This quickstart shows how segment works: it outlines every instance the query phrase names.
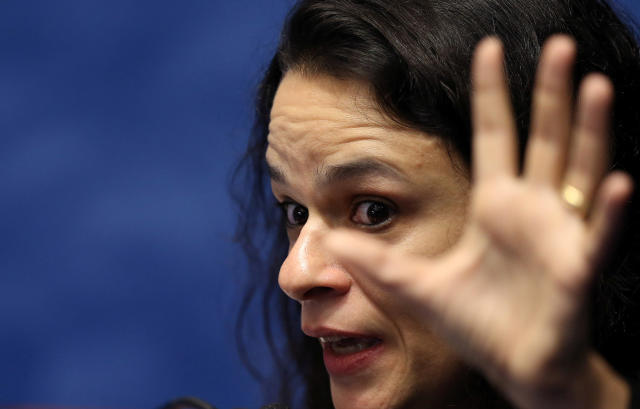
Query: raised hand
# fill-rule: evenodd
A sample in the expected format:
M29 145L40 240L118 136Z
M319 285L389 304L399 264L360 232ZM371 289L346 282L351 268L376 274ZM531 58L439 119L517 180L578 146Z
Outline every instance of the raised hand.
M470 364L478 368L515 404L524 408L581 407L625 407L625 385L588 346L588 300L594 276L606 257L632 187L629 177L618 172L606 175L610 110L613 96L612 86L607 78L596 74L589 75L581 85L574 113L570 75L575 57L575 45L571 39L558 35L547 42L541 56L534 96L529 140L522 171L518 163L517 136L503 68L502 46L497 39L486 39L478 46L473 65L473 185L466 229L459 242L443 255L433 258L401 253L365 235L350 232L334 233L326 237L325 245L339 260L352 266L354 278L373 300L382 290L396 294L398 302L418 314Z

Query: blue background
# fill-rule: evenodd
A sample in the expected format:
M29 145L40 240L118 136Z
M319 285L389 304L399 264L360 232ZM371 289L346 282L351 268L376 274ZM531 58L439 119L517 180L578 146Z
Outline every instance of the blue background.
M278 32L291 0L3 0L0 4L0 404L34 404L126 408L153 408L169 398L192 393L221 407L257 407L264 403L257 384L243 368L235 348L233 327L242 287L242 256L232 241L235 213L226 190L231 170L244 148L251 121L251 96L277 40ZM640 15L640 6L629 0L621 2Z

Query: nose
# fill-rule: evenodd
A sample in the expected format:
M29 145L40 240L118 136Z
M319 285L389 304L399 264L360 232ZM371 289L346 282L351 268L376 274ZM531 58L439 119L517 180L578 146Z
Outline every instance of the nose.
M281 289L291 298L299 302L315 299L337 296L347 293L351 286L352 281L345 269L329 257L321 246L322 234L327 231L320 225L314 226L309 219L301 230L294 244L282 265L279 273L278 280Z

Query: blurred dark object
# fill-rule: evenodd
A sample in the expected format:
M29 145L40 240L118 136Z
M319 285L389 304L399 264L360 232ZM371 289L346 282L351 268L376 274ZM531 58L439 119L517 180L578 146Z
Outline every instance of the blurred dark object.
M206 402L200 399L193 397L182 397L173 400L167 403L159 408L157 409L217 409L217 408Z
M182 397L171 401L157 409L216 409L216 407L200 399L193 397ZM261 407L261 409L290 409L286 406L281 404L271 404Z

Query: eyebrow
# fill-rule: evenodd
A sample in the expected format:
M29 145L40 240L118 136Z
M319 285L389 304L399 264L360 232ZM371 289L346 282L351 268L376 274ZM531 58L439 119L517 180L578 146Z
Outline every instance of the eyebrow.
M316 185L320 186L324 186L359 178L370 177L383 177L405 182L409 181L404 175L394 168L378 160L370 158L364 158L336 165L321 168L317 173ZM281 169L272 165L268 165L269 174L273 182L287 184L287 180L286 173Z

